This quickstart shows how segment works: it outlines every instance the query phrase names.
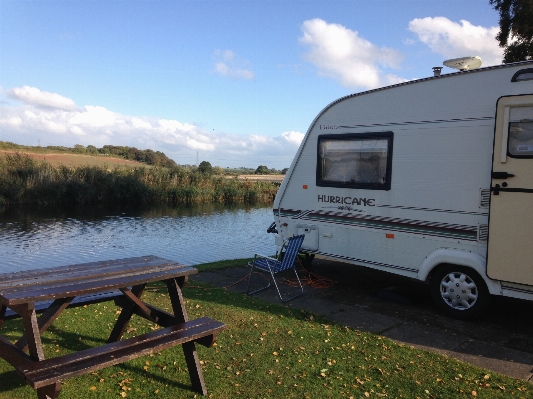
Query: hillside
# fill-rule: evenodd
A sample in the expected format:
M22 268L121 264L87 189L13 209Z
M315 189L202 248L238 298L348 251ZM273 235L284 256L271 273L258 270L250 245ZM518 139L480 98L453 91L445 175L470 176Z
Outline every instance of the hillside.
M17 153L26 155L33 159L40 161L46 161L55 167L62 165L69 167L86 166L97 166L102 167L105 165L109 170L119 166L142 167L150 167L147 164L115 157L111 157L100 155L95 156L64 153L37 153L24 151L0 150L0 155L8 153L12 154Z
M17 152L27 154L35 154L58 155L63 154L113 158L117 158L141 163L153 166L175 167L177 165L175 161L169 158L162 152L149 149L141 150L134 147L108 145L98 148L92 145L84 146L77 143L73 148L62 146L48 146L44 147L38 146L30 146L22 145L11 142L0 141L0 151ZM74 160L77 158L73 158L74 166L78 165Z

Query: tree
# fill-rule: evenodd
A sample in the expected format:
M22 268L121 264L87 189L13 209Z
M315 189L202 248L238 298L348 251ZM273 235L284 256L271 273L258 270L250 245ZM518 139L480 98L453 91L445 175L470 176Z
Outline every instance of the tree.
M93 145L88 145L86 148L86 152L92 155L98 155L98 149Z
M267 166L261 165L255 170L255 174L269 174L269 170Z
M488 0L494 9L498 11L500 16L499 20L500 30L496 38L498 40L500 47L504 48L504 57L503 62L508 63L529 60L533 60L533 0Z
M207 174L209 175L213 173L213 169L211 164L207 161L203 161L199 164L198 169L198 171L203 174Z
M82 153L80 154L86 153L86 149L83 145L79 144L76 144L74 147L74 152L77 153Z

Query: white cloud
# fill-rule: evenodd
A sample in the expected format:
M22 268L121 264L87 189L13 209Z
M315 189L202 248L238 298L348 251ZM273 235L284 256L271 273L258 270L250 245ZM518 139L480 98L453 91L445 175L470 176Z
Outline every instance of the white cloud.
M210 152L215 151L216 147L214 144L206 142L202 142L195 138L189 137L187 137L186 143L188 148L190 148L194 150L201 150Z
M295 131L290 131L286 132L282 132L281 137L287 141L289 143L299 146L305 135L303 133Z
M20 117L16 116L12 117L10 117L5 119L5 123L8 125L10 125L17 126L22 124L22 120Z
M502 63L504 49L500 48L495 38L499 29L497 26L491 27L476 26L465 20L461 20L460 23L454 22L444 17L428 17L410 21L408 29L418 35L419 40L429 46L432 51L441 55L446 58L456 58L466 56L480 56L483 61L483 66L497 65Z
M46 108L28 102L23 106L0 106L0 131L2 131L2 140L29 145L37 145L38 139L44 146L53 145L62 145L71 147L75 144L102 146L107 144L128 146L161 151L181 164L195 164L197 152L201 152L203 159L220 166L243 166L256 167L261 164L280 169L289 166L304 135L295 131L286 131L275 137L250 134L246 135L238 135L226 133L213 133L196 125L175 120L123 115L99 106L89 105L70 110ZM40 91L31 87L35 93ZM17 88L9 92L18 92ZM70 99L54 94L66 100Z
M108 110L104 107L98 106L85 106L81 112L76 112L72 113L72 117L69 121L69 125L83 125L89 127L97 127L112 126L116 124L117 120L117 116L115 113Z
M132 125L134 128L141 129L150 129L152 126L149 122L145 121L140 118L133 117L131 120Z
M215 62L215 67L214 72L222 76L239 80L251 80L256 76L252 69L249 61L243 59L238 56L231 50L216 50L214 54Z
M172 131L170 132L181 131L193 131L195 127L194 125L185 123L185 124L179 122L175 120L168 120L162 119L158 121L159 125L165 130Z
M21 88L15 88L6 90L7 95L11 98L25 103L31 105L42 108L57 109L69 111L77 110L78 108L73 100L62 96L56 93L53 93L42 91L34 87L24 86Z
M309 51L305 55L306 59L316 66L320 74L331 77L339 81L343 86L356 88L360 87L370 89L386 85L402 82L406 80L393 74L385 73L382 68L398 68L403 57L398 51L384 47L379 47L359 36L358 32L349 29L339 24L329 23L321 19L305 20L302 26L303 35L299 39L300 43L309 47Z

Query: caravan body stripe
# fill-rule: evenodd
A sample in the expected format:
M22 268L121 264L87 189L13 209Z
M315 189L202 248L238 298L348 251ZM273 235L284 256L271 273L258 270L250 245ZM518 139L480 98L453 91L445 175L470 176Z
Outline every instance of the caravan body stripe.
M460 214L485 216L488 215L488 211L484 212L473 212L453 210L438 209L430 208L413 207L407 206L384 205L375 205L376 207L380 207L394 209L399 209L412 210L423 211L443 213Z
M288 209L279 209L279 217L291 217L292 219L307 220L332 224L337 224L367 228L434 236L445 238L452 238L473 241L477 241L478 226L474 226L417 220L388 217L365 215L356 215L348 213L325 211L303 211Z
M401 126L416 125L427 124L450 123L462 122L481 121L490 121L494 120L494 116L486 116L482 117L456 118L444 120L416 121L392 122L380 123L368 124L346 125L339 125L338 128L345 128L349 129L354 128L369 128L378 127Z
M335 258L341 260L355 262L355 263L383 267L406 271L408 272L417 273L418 270L411 268L395 265L378 262L361 259L344 256L324 252L316 251L317 252L303 250L302 252L307 252L331 258Z

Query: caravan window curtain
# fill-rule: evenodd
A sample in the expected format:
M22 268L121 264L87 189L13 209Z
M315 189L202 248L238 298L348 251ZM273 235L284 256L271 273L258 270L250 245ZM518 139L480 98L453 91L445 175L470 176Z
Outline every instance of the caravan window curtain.
M392 145L393 132L380 133L329 135L321 135L318 139L317 174L317 185L321 186L378 189L389 190L390 186Z

